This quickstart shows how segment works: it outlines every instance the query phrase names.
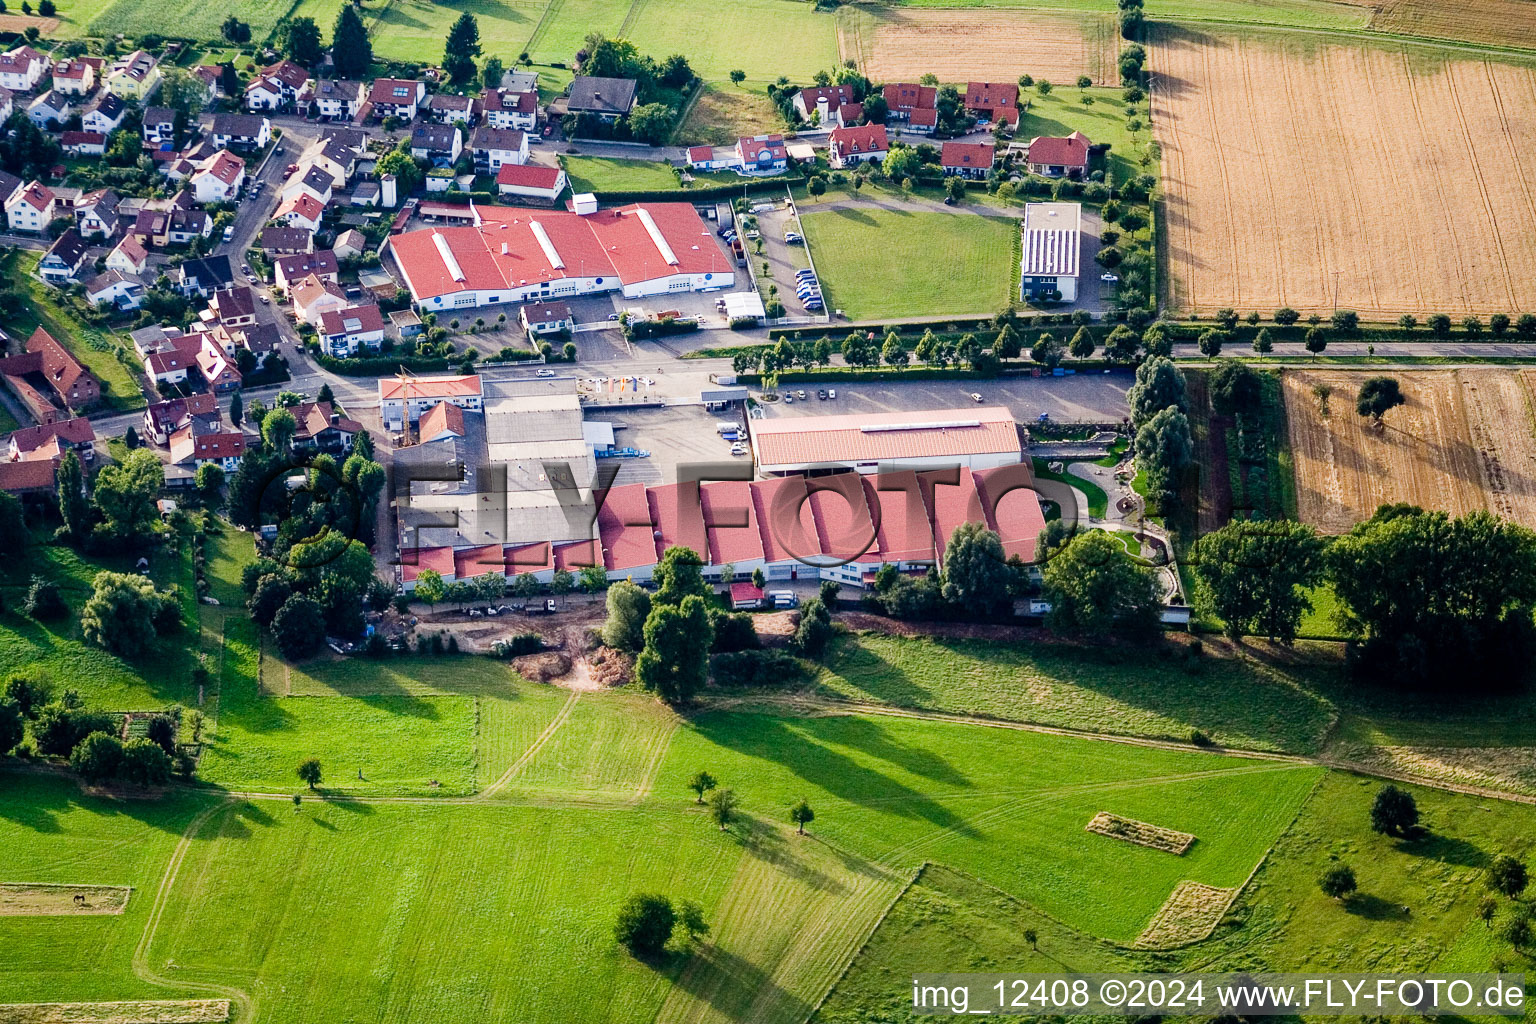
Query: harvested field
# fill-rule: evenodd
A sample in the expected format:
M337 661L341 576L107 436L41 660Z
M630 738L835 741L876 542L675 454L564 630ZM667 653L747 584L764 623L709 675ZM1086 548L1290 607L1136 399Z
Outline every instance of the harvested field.
M1393 774L1403 774L1434 781L1527 795L1536 797L1536 748L1526 746L1504 747L1425 747L1382 745L1341 745L1332 754L1367 770Z
M1469 0L1453 4L1440 0L1384 0L1369 25L1369 29L1388 33L1466 41L1478 44L1536 49L1536 0Z
M899 7L845 6L838 9L838 43L840 60L857 60L862 71L875 81L915 80L930 71L946 83L972 80L1015 81L1023 72L1064 85L1087 73L1098 84L1115 84L1118 35L1111 15L978 8L950 9Z
M1533 392L1536 370L1455 369L1396 372L1408 403L1388 414L1380 431L1354 413L1354 398L1368 373L1318 370L1285 371L1282 379L1297 486L1298 517L1327 533L1342 533L1367 518L1383 503L1406 502L1459 515L1483 508L1527 526L1536 527L1536 435L1533 431ZM1316 389L1329 388L1326 416Z
M0 916L47 916L114 915L123 913L132 891L130 887L31 883L0 883ZM84 897L78 903L76 897Z
M1085 827L1088 831L1177 855L1183 855L1197 839L1193 834L1181 832L1128 818L1101 810Z
M1200 941L1209 936L1226 912L1238 890L1230 888L1219 888L1192 881L1182 881L1173 891L1133 944L1138 948L1164 949Z
M229 1020L229 1001L222 999L209 1000L155 1000L89 1003L0 1004L0 1024L205 1024Z
M1153 52L1153 127L1161 147L1165 189L1161 261L1166 305L1178 311L1207 311L1223 307L1267 312L1283 305L1326 315L1337 305L1378 320L1401 314L1515 312L1536 307L1536 150L1525 144L1535 130L1536 68L1446 57L1435 50L1383 43L1330 44L1309 36L1222 35L1158 24Z
M47 37L54 36L58 31L60 23L59 18L45 18L25 15L3 14L0 18L0 30L9 33L22 34L28 27L36 27L42 36Z

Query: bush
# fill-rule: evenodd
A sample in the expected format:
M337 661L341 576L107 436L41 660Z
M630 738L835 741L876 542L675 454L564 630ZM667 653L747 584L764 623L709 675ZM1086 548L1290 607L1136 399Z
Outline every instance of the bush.
M39 753L46 756L68 757L85 737L95 732L116 733L116 724L111 716L68 707L59 701L42 707L33 726L33 736Z
M123 764L124 746L116 737L104 731L93 731L84 737L72 750L70 756L70 767L87 782L96 783L117 777Z
M811 678L811 670L802 660L782 650L745 650L718 654L710 658L710 674L716 686L733 688L776 687L806 682Z
M492 653L499 657L508 658L537 653L543 649L543 639L536 633L528 632L515 635L510 638L496 642L492 648Z
M23 609L25 614L39 621L47 621L56 620L65 616L69 610L62 597L57 585L39 576L33 576Z
M715 612L712 616L714 631L714 637L711 649L712 653L731 653L760 648L761 644L751 616L745 613L729 613Z

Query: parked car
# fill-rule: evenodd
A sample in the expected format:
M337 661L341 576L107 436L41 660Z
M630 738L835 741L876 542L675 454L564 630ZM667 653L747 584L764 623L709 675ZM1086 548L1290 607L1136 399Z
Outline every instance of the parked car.
M233 235L233 224L227 225L223 231L222 238L223 242L227 243L232 241Z
M731 446L730 451L731 455L736 456L744 456L750 453L747 445L741 442L737 442Z
M818 399L823 401L827 400L827 393L826 389L818 389L817 394Z
M805 390L801 389L796 391L796 397L803 401L807 400L807 394Z
M536 372L536 376L540 378L551 378L556 376L555 371L543 367Z
M784 235L784 240L786 244L799 244L803 242L803 238L799 233L791 231L786 231Z
M794 399L793 394L789 392L785 392L784 396L784 400L786 404L793 404Z
M1100 281L1107 283L1116 283L1118 280L1118 276L1111 273L1106 273L1101 275Z
M552 124L546 124L541 134L545 138L550 138L553 134L554 128Z
M620 317L620 313L612 313L607 316L607 321L614 322L618 321Z
M258 293L258 297L263 304L270 304L270 296L265 293Z
M829 400L836 400L837 396L837 393L835 389L828 389L828 396Z
M972 392L969 396L972 401L976 403L980 403L983 401L983 397L978 393Z

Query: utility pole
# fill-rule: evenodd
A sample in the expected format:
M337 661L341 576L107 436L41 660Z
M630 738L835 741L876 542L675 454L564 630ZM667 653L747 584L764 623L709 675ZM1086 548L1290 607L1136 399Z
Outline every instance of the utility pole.
M1343 270L1335 270L1333 273L1335 278L1335 282L1333 300L1333 312L1337 315L1338 309L1338 296L1339 280Z

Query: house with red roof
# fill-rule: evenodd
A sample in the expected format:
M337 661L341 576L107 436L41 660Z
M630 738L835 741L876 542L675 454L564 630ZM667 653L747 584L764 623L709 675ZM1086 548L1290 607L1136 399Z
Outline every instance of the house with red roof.
M969 179L985 179L991 171L995 158L995 147L988 143L968 143L953 141L945 141L941 149L940 162L941 170L944 175L960 176Z
M245 434L237 430L216 429L206 432L199 432L204 421L196 419L172 435L169 442L170 463L194 469L210 463L220 466L228 475L236 472L245 450Z
M483 91L480 100L486 123L498 128L532 131L536 125L538 112L538 101L536 92L517 92L492 88Z
M372 116L382 120L393 116L407 122L415 119L421 105L426 102L426 87L424 82L412 80L378 78L371 84L368 101L364 109L370 110Z
M968 82L964 100L964 108L983 122L1001 120L1015 125L1018 120L1018 86L1016 82L991 83L987 82Z
M537 202L553 205L567 188L567 177L564 169L535 164L520 164L503 163L497 173L496 180L498 195L504 198L510 198L525 202Z
M883 160L890 149L885 125L866 125L854 127L841 127L833 130L829 138L829 161L834 168L848 168L863 162L878 162Z
M445 400L437 403L420 419L417 432L417 442L425 444L440 440L464 438L466 432L463 409Z
M655 555L658 559L669 547L680 546L690 548L708 563L708 538L703 513L699 481L684 481L674 484L646 487L646 499L654 529Z
M43 75L49 68L48 58L29 45L22 45L0 55L0 86L14 92L28 92L36 88Z
M466 376L447 376L400 379L396 378L381 378L378 382L380 416L386 430L397 432L402 431L407 412L412 423L417 422L423 414L441 402L447 402L464 410L475 412L483 412L483 392L479 376L471 374Z
M10 461L40 461L57 459L66 451L74 450L87 461L94 457L93 445L97 435L89 418L77 417L50 422L17 430L9 437L7 455Z
M706 532L708 550L702 553L712 567L732 566L736 578L748 576L756 569L765 565L766 556L751 485L748 481L712 481L701 488L700 501Z
M245 180L245 160L227 150L221 150L196 164L196 168L188 179L195 199L200 203L230 202L237 199Z
M9 231L16 232L41 233L52 220L57 200L54 192L40 182L34 180L8 197L4 204Z
M787 166L787 150L783 136L778 133L740 138L735 146L736 170L743 174L775 174L784 171Z
M360 349L375 351L382 343L384 336L383 318L378 305L364 304L322 312L318 335L322 349L334 358L347 358L357 355Z
M825 125L835 123L836 111L845 104L856 102L853 87L847 83L839 85L806 88L797 92L792 100L793 108L802 120L809 122L813 120L813 114L818 124Z
M343 452L349 449L355 436L364 430L362 424L346 416L330 402L302 403L292 409L297 425L293 441L295 445L314 448L331 453Z
M1086 178L1092 142L1080 131L1065 137L1034 137L1027 146L1026 163L1030 173L1044 176L1057 177L1064 176L1077 179Z
M284 221L289 227L302 228L311 232L318 232L321 227L325 206L309 193L305 192L296 195L279 207L273 218Z
M864 120L864 108L862 103L845 103L838 108L834 115L834 122L841 127L847 127L859 124Z
M771 580L817 579L821 573L817 564L826 562L817 532L807 479L802 476L788 476L754 481L750 485L763 548L763 565L765 576Z
M883 86L882 95L887 105L889 119L908 121L913 111L921 109L930 110L936 109L937 87L910 83L894 83Z

